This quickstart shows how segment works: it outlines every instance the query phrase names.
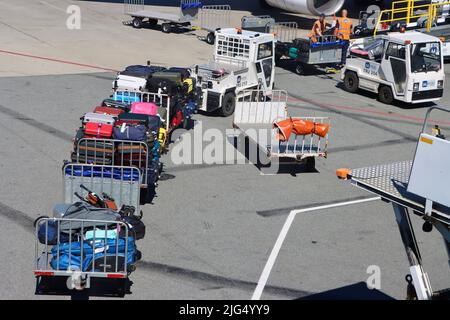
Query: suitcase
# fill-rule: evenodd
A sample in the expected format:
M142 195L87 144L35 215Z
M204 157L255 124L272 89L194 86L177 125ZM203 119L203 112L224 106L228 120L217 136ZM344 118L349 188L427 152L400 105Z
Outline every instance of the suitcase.
M125 111L122 109L111 107L98 106L94 109L94 113L109 115L114 116L112 117L117 117L122 113Z
M114 117L110 115L102 114L91 112L85 114L82 118L83 124L90 123L88 122L103 124L110 125L114 125L115 119Z
M161 118L158 116L148 116L148 126L147 126L149 131L155 134L158 134L161 126Z
M110 157L106 158L101 158L92 156L88 156L80 154L76 155L78 154L74 151L71 155L71 161L74 163L88 164L105 165L112 165L112 158Z
M141 154L138 153L134 154L117 154L114 160L114 165L123 166L134 166L143 169L145 168L147 164L150 159L148 159L146 154Z
M119 115L118 120L116 123L116 126L120 126L124 123L129 124L141 124L147 126L149 121L149 116L148 115L129 113L123 113Z
M147 127L143 125L126 125L122 124L122 125L114 127L113 132L113 138L119 140L142 141L146 141L147 139Z
M125 91L117 91L113 96L113 100L126 104L130 104L134 102L140 102L140 94L137 92L129 93L131 92Z
M162 71L166 69L165 67L157 66L132 65L127 67L126 67L124 71L120 72L121 75L144 78L147 79L151 78L151 77L153 73Z
M134 154L132 155L146 154L147 150L147 149L144 145L140 144L132 144L134 145L122 143L117 146L117 152L119 155L120 158L122 154Z
M100 123L92 122L87 122L85 126L84 133L90 135L95 136L98 138L110 138L112 137L113 129L113 125L111 124Z
M149 102L134 102L131 106L131 112L137 114L144 114L153 116L157 115L158 111L158 107L155 103Z
M90 140L83 140L78 146L78 153L84 155L89 155L101 157L111 157L114 152L114 143L112 142L107 142L99 140L100 141Z
M176 85L181 86L183 82L184 77L183 79L184 74L181 71L173 69L173 71L165 70L161 72L157 72L153 74L153 78L157 78L166 79L174 82Z
M156 93L158 93L160 89L162 94L166 94L170 96L174 96L179 94L180 92L180 86L175 82L169 79L153 76L147 83L149 92Z
M124 110L126 112L128 112L130 109L130 105L126 103L117 101L112 99L104 99L102 102L102 106L105 107L116 108Z

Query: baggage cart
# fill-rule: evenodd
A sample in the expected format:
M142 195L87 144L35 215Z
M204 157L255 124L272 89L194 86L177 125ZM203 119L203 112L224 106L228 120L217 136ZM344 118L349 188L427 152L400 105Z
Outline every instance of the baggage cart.
M74 298L80 297L80 292L84 293L83 299L87 299L90 295L123 297L129 290L129 276L135 269L135 262L139 258L132 235L126 223L119 221L108 221L86 220L42 217L35 222L35 259L34 274L36 278L36 294L45 295L70 295ZM107 239L107 230L115 231L116 239ZM54 231L56 235L53 239L48 237L53 235L50 229ZM87 231L91 237L87 239Z
M415 235L410 216L416 216L424 220L422 231L431 232L434 228L444 237L444 243L447 253L450 259L450 193L448 164L450 157L450 142L442 135L440 130L430 118L431 112L437 110L449 113L448 109L433 107L428 110L424 124L416 149L414 160L410 160L356 169L344 169L338 170L338 177L348 180L353 185L377 195L385 202L392 204L395 217L410 266L410 273L406 278L408 285L408 299L430 300L435 299L450 299L450 290L433 291L428 276L423 266L423 261Z
M143 174L141 170L136 167L130 166L98 165L94 164L70 163L65 163L62 169L63 181L63 202L70 204L79 200L74 193L84 194L85 190L80 186L83 185L94 192L101 195L105 193L114 199L117 206L119 209L122 205L135 206L136 212L140 212L140 203L141 187L143 179Z
M341 63L342 55L342 50L343 44L333 35L324 35L317 38L317 42L313 43L308 39L299 37L299 31L297 23L293 22L281 22L275 24L271 30L275 34L277 41L275 52L276 63L279 63L282 58L288 58L293 59L296 63L296 73L303 74L309 69L319 68L320 69L332 68Z
M164 124L166 132L169 133L171 128L170 127L170 113L173 100L169 95L160 93L152 93L148 92L134 91L123 89L119 87L114 90L111 99L117 101L124 103L131 104L134 102L152 102L156 104L161 107L166 109L166 117L162 120Z
M278 129L274 128L274 123L281 120L288 119L287 104L288 96L286 91L282 90L274 90L267 92L256 90L244 91L239 97L236 106L233 123L233 127L249 138L252 142L256 144L262 153L266 155L269 160L275 158L286 158L305 163L314 169L316 157L327 157L328 133L324 138L314 135L291 135L287 141L281 141L278 137ZM303 117L300 119L326 124L330 122L329 118L325 117Z
M230 18L231 6L229 5L206 5L201 8L200 14L200 24L198 28L199 29L207 31L208 33L205 39L208 44L213 45L215 42L215 32L217 29L231 27L231 22Z
M147 188L149 184L156 182L148 181L150 170L155 170L152 166L151 150L146 142L112 139L83 138L77 141L75 163L88 164L104 164L108 159L113 166L126 167L134 167L139 169L142 173L141 188ZM100 152L105 144L109 144L113 146L113 152L109 155L105 152ZM123 150L128 148L129 152L124 153L117 152ZM84 156L89 151L89 158Z
M145 0L124 0L124 11L125 15L131 16L133 20L131 22L134 28L141 28L145 19L151 25L157 25L160 20L162 22L161 26L163 33L170 33L174 27L190 27L192 21L196 20L201 9L202 5L200 1L196 0L181 0L178 13L169 13L157 11L150 9L146 9L145 4Z
M261 15L257 16L243 16L241 19L241 28L244 30L252 31L254 32L269 33L271 28L276 24L275 19L268 15Z

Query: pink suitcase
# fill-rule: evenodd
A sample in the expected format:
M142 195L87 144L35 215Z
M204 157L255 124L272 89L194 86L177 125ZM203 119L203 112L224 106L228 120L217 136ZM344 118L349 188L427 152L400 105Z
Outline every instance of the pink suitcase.
M152 116L156 116L158 113L158 107L155 103L147 102L134 102L131 107L131 113L139 114L143 114Z

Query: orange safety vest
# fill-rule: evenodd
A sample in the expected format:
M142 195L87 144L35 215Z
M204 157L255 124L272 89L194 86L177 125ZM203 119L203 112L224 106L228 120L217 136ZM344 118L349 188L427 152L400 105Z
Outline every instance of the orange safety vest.
M324 30L323 31L323 26L325 26L325 22L321 23L320 24L320 20L316 20L313 26L310 35L309 33L309 38L310 38L312 42L317 42L317 37L320 35L318 34L322 34Z
M352 23L350 19L348 18L344 18L340 17L342 18L338 18L338 25L336 31L336 35L339 39L344 40L350 40L351 31Z

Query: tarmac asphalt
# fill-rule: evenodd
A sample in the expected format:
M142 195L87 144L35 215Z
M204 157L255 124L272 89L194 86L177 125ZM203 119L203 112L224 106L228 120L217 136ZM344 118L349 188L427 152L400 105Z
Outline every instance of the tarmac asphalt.
M426 106L383 105L371 94L349 94L341 88L339 76L320 73L300 76L293 73L288 61L276 70L276 87L289 92L289 112L294 116L326 116L331 118L329 158L317 160L315 172L300 166L277 175L263 175L254 164L212 164L174 165L171 152L163 157L168 179L160 182L153 203L142 206L148 236L137 243L144 257L131 279L133 283L128 299L250 299L290 210L356 199L371 195L335 178L335 169L342 167L354 168L411 159L426 110ZM49 215L54 204L62 200L61 169L63 160L70 158L71 140L79 124L79 118L109 95L114 73L58 62L0 53L0 173L0 222L3 227L0 233L0 274L3 280L0 286L0 299L44 299L50 297L34 295L34 235L33 222L39 215ZM332 290L335 297L378 298L405 299L408 265L391 206L380 201L301 214L294 220L279 253L262 294L262 299L295 299ZM199 60L206 60L212 49L202 42L183 35L164 35L154 30L133 30L119 24L114 31L98 26L83 31L87 34L92 31L83 48L62 51L45 49L43 44L32 44L33 40L16 41L12 36L0 49L24 52L115 69L141 62L154 54L166 64L187 65L191 56ZM160 38L167 36L167 46L173 46L172 38L190 43L189 55L165 56L163 47L157 50L125 56L114 56L114 50L106 52L104 43L113 43L114 35L107 32L131 33L130 41L139 41L139 33ZM449 270L447 257L439 233L421 233L421 220L413 218L425 266L434 289L448 287ZM196 128L215 128L223 132L231 127L231 119L198 114L194 116ZM368 266L379 266L381 273L381 290L369 290L361 283L369 279ZM98 19L108 20L120 11L116 4L76 2L91 9L96 6L111 6L112 13ZM89 52L85 49L101 34L108 35L99 46L99 52ZM448 89L439 105L446 106L450 101ZM56 3L49 1L32 1L38 7ZM22 28L12 23L0 13L0 22ZM9 7L26 1L5 1ZM41 40L51 36L41 30ZM6 27L0 27L0 34L7 34ZM194 136L195 129L183 134Z

